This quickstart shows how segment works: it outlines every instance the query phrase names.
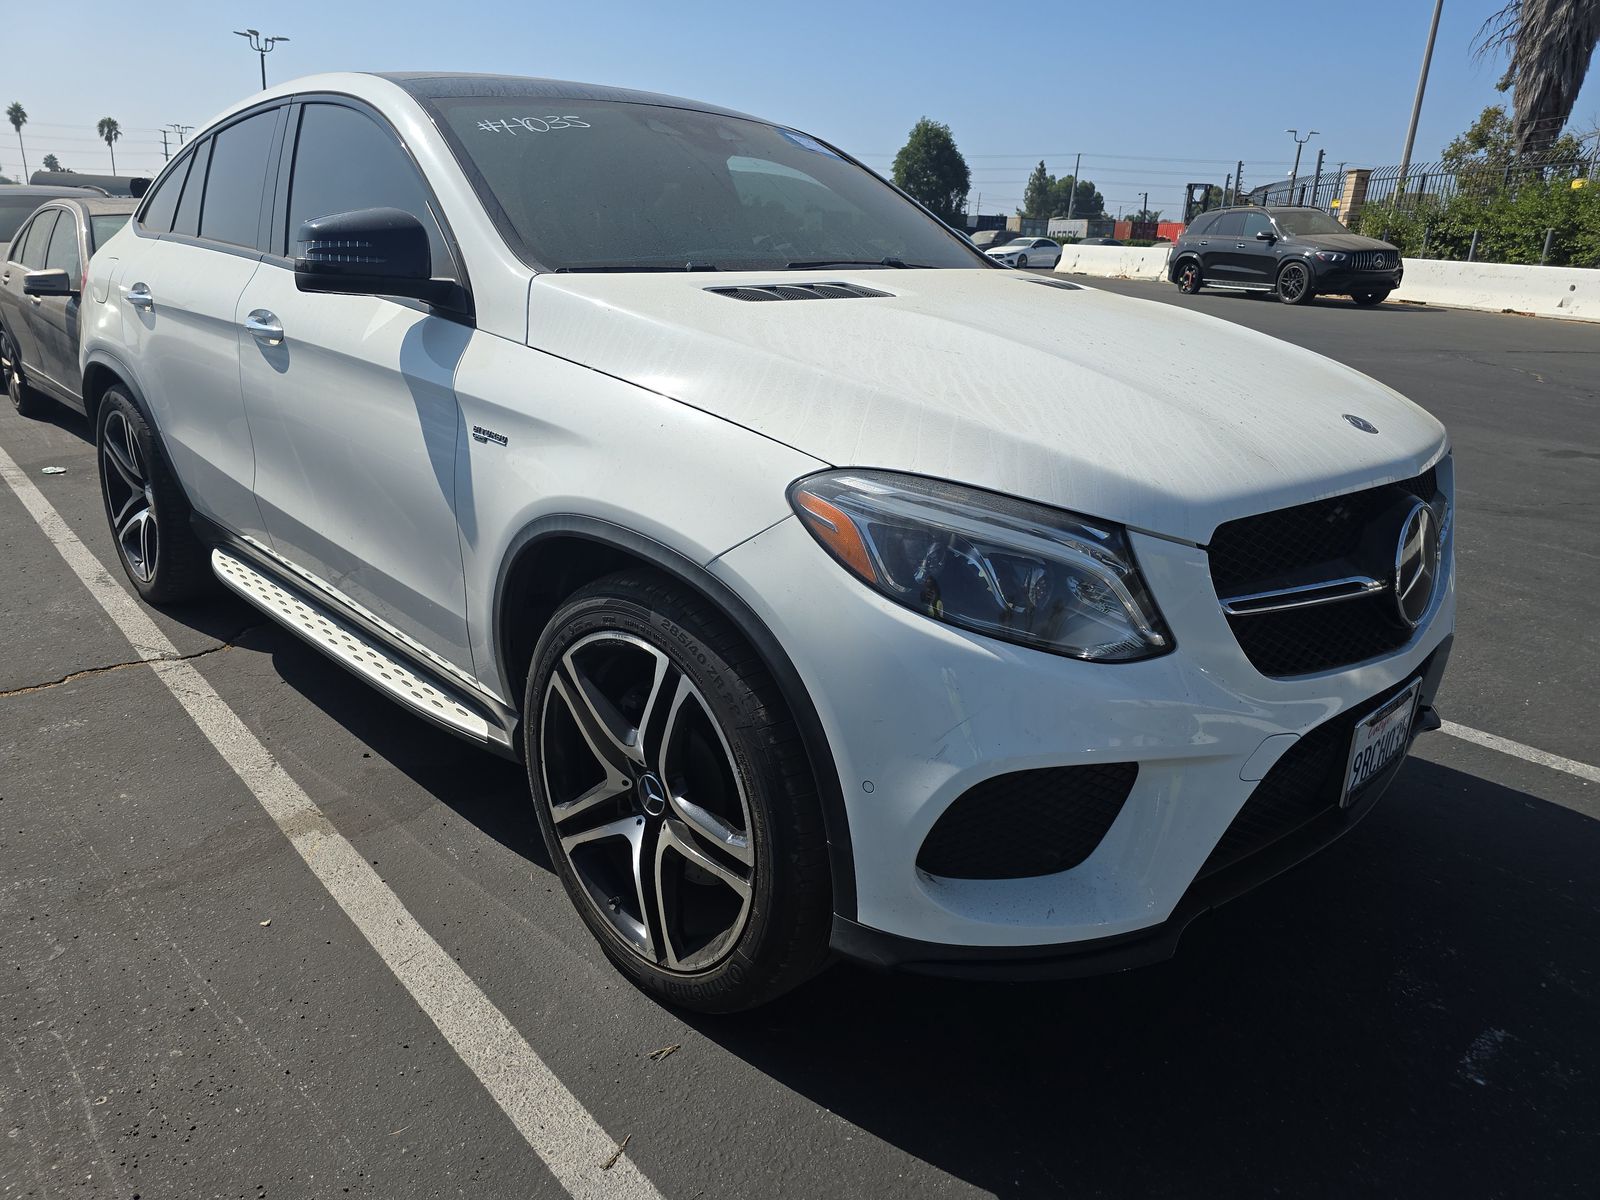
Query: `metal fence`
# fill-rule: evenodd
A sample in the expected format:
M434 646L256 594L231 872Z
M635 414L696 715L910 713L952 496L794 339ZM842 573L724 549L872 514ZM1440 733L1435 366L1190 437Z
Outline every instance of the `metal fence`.
M1315 176L1307 175L1294 180L1286 179L1257 187L1248 193L1248 202L1255 205L1294 205L1330 209L1343 191L1344 172L1340 170Z
M1367 181L1365 205L1381 204L1407 212L1442 205L1461 195L1482 197L1485 201L1498 196L1513 196L1527 183L1545 184L1600 177L1600 149L1581 156L1566 154L1515 158L1506 160L1480 160L1457 164L1413 163L1403 173L1398 165L1373 169Z

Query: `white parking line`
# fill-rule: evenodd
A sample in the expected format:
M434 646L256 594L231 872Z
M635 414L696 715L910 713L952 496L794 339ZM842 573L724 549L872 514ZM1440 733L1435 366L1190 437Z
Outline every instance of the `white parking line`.
M1443 721L1440 729L1449 735L1522 760L1572 775L1591 782L1600 783L1600 767L1595 766L1540 750L1505 738L1448 721Z
M138 603L116 582L1 446L0 474L73 571L142 658L150 659L155 673L283 832L314 874L572 1197L658 1199L658 1190L626 1156L614 1157L617 1145L491 1001L411 915L400 900L190 663L178 660L178 651Z

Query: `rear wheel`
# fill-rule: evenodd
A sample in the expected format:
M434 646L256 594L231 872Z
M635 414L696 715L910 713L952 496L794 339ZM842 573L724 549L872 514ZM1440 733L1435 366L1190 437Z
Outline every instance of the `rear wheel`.
M524 750L538 820L553 863L581 917L612 962L637 984L665 1001L708 1012L734 1011L764 1003L805 980L827 962L831 885L819 801L798 732L768 672L730 625L701 598L649 571L615 574L579 590L552 618L536 649L524 699Z
M1203 285L1203 280L1199 265L1196 261L1191 259L1183 262L1178 269L1175 281L1180 292L1191 295L1197 293Z
M1301 305L1307 303L1314 295L1314 286L1310 268L1302 262L1292 261L1285 264L1280 270L1277 281L1276 293L1281 302L1292 305Z
M1356 305L1366 307L1381 304L1390 294L1389 290L1373 291L1351 293L1351 299Z
M214 585L205 550L190 527L190 508L180 485L166 464L154 436L142 413L119 387L112 387L103 395L97 414L97 454L104 507L124 570L141 597L152 604L178 603L209 593Z
M17 412L24 417L35 417L39 415L45 400L27 384L22 374L20 357L17 347L8 332L0 332L0 376L3 380L5 390Z

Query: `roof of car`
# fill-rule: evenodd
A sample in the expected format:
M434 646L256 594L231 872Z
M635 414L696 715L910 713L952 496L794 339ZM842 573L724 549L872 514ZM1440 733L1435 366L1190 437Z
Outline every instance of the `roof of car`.
M98 196L98 191L92 189L62 186L42 185L16 185L6 184L0 186L0 195L19 196L26 198L37 197L41 199L60 197L73 197L86 198Z
M450 97L533 98L548 100L595 100L654 105L693 110L737 118L756 119L744 113L703 102L664 94L587 83L530 77L485 74L431 72L375 72L377 76L395 83L419 99Z
M130 197L104 196L92 195L87 196L58 197L58 199L67 201L90 215L119 214L132 214L137 208L141 201Z

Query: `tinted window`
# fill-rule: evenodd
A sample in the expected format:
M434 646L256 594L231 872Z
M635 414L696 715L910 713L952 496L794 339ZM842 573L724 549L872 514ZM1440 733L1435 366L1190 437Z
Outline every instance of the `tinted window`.
M256 115L220 131L212 137L212 150L200 220L200 237L253 248L257 242L268 156L278 117L276 110Z
M77 233L77 219L73 214L61 213L49 244L44 263L45 269L64 269L75 286L79 280L81 272Z
M427 190L415 166L391 133L363 113L341 105L309 104L303 107L290 189L286 235L289 255L299 253L298 231L304 222L320 217L372 207L396 208L416 216L429 232L434 277L457 278L448 249L430 207ZM284 245L275 232L273 250Z
M1256 212L1247 213L1243 233L1246 238L1254 238L1259 233L1273 233L1272 224L1264 213Z
M1206 234L1217 219L1215 215L1207 214L1196 217L1187 228L1188 235L1199 235Z
M1287 233L1300 236L1333 235L1344 234L1350 232L1345 226L1320 211L1312 210L1298 210L1275 212L1275 219L1280 227Z
M457 146L487 208L526 261L552 268L575 270L681 270L688 264L735 269L781 269L795 262L877 262L890 257L911 265L976 268L983 262L961 238L871 174L805 134L753 120L673 107L602 100L553 100L505 96L443 98L426 101Z
M174 217L183 188L185 178L196 155L188 154L152 192L140 218L141 225L155 232L167 232L171 230Z
M1215 226L1209 231L1216 236L1239 236L1243 234L1246 214L1242 211L1226 212L1218 217Z
M194 236L198 233L201 201L211 150L211 142L208 138L196 151L173 223L172 232Z
M28 269L40 269L43 265L47 244L57 220L59 210L52 209L40 214L31 224L23 241L21 250L12 254L13 259Z
M24 221L38 206L41 200L36 196L6 197L0 195L0 242L11 242Z
M90 216L90 253L93 254L96 249L104 244L129 221L129 214L99 214Z

